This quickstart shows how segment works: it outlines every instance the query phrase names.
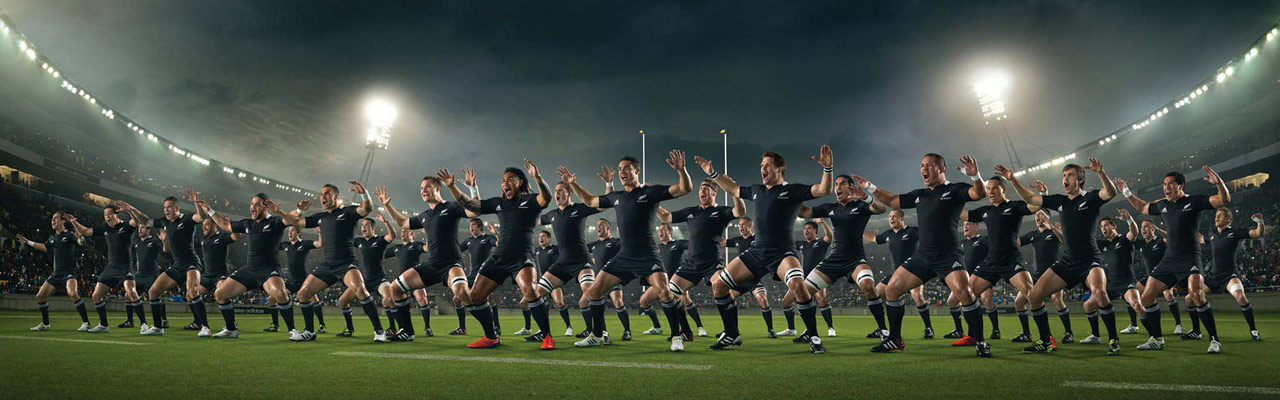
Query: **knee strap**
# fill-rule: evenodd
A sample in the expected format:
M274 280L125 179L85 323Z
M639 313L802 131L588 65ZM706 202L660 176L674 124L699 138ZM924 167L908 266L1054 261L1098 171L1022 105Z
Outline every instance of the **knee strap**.
M808 277L805 278L805 284L810 288L815 291L820 291L828 287L829 283L827 282L817 275L816 271L810 273Z
M730 289L737 287L737 284L727 270L721 270L718 274L722 282L729 286Z
M874 276L873 272L869 269L863 269L857 273L855 280L856 282L860 282L864 280L871 280L874 284Z
M673 282L668 281L668 287L669 291L676 297L680 297L684 294L684 290L681 289L678 285Z
M462 284L466 284L467 280L465 276L458 276L450 280L450 287L454 286L460 283Z
M789 270L785 274L785 281L789 281L793 279L803 279L804 277L803 270L800 268L794 268Z
M395 284L401 289L401 291L407 294L412 292L412 290L404 279L403 277L399 277L395 280Z
M540 277L538 281L538 286L545 290L545 291L549 293L554 290L554 288L549 280L544 277Z

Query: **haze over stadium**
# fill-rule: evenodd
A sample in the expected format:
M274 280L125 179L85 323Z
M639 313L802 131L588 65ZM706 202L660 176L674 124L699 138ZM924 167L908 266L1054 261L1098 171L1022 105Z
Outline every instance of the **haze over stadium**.
M29 361L44 348L96 346L75 362L110 366L121 353L110 345L215 349L233 363L253 359L252 352L182 332L188 307L199 336L236 337L274 353L289 340L319 342L287 356L289 363L355 361L352 365L401 366L462 385L392 392L460 397L475 385L488 385L494 395L584 397L725 396L708 388L732 381L765 396L849 396L839 371L867 371L859 390L878 397L912 395L998 397L1159 394L1179 396L1280 394L1265 374L1280 350L1268 342L1280 304L1280 249L1271 230L1280 212L1270 174L1280 171L1280 10L1274 2L1172 4L1043 2L846 3L521 3L99 2L2 0L0 15L0 310L0 346L23 359L0 377L24 382L54 379L50 365ZM1121 239L1145 244L1146 221L1163 230L1173 256L1194 247L1205 277L1172 274L1156 260L1129 254L1126 278L1086 267L1073 279L1074 246L1060 270L1042 266L1026 235L1006 250L1036 283L1030 293L1011 277L980 296L975 282L997 257L971 256L979 240L998 241L990 214L955 214L972 223L962 237L954 219L932 211L953 194L974 201L956 213L988 205L995 175L1006 175L1008 199L1028 202L1027 216L1007 223L1018 233L1048 232L1112 252L1095 218L1109 216ZM101 236L104 207L114 206L127 224L154 222L166 232L170 202L183 214L216 222L205 229L238 233L228 249L226 278L199 289L183 258L165 238L157 286L116 287L108 266L118 261L111 239L81 239L70 264L57 252L61 212L73 216L76 235ZM584 217L588 267L556 278L535 237L526 272L514 253L527 223L563 256L569 247L550 213L534 223L511 215L531 202L556 211L558 192L599 216ZM711 241L721 267L694 279L674 271L699 262L676 251L679 240L697 241L696 213L706 177L725 213L726 242ZM276 265L277 278L244 277L262 269L263 233L297 226L302 241L324 238L320 251L293 253L289 237L279 244L300 272ZM1069 203L1014 189L1043 180L1049 194L1075 190L1063 175L1067 164L1086 166L1084 191L1099 189L1098 217L1075 216ZM344 239L310 230L330 216L379 216L399 212L354 233L356 263L332 252ZM624 368L623 385L581 383L569 392L531 371ZM788 335L831 360L787 360L828 385L764 384L778 376L773 361L802 350ZM91 333L96 311L140 319L143 337L117 329L94 337L71 331L76 309ZM908 227L919 228L925 272L900 252L888 209L901 207ZM1187 221L1158 216L1157 200L1177 198L1169 172L1182 173L1197 209ZM868 193L865 223L840 221L821 204ZM439 219L425 176L441 178L441 198L458 219L485 211L480 228ZM974 390L960 371L977 371L1044 385ZM398 231L417 231L427 263L375 261L402 255ZM94 393L88 385L22 383L17 393L65 396ZM950 237L965 243L963 259L929 279L950 262L927 254ZM931 376L950 383L918 388L896 371L906 359ZM384 389L321 366L318 375L373 395ZM463 241L455 270L439 260L451 229ZM230 397L297 393L294 383L270 389L234 388ZM1234 212L1235 237L1214 227L1214 207ZM619 195L601 191L601 165L618 170ZM492 385L485 371L530 378L529 384ZM696 390L666 385L678 369L695 378ZM637 231L660 236L650 265ZM639 177L651 184L634 204L627 189ZM929 152L941 153L946 177L932 174ZM1041 204L1054 212L1043 226L1031 216ZM454 327L459 338L432 335L431 325ZM1034 360L1020 353L1068 352L1069 356ZM66 296L57 275L66 267L74 292ZM536 195L521 198L513 183L523 178ZM621 239L618 258L602 249L613 246L604 230ZM742 186L744 211L724 195ZM1098 182L1103 162L1116 187ZM266 228L238 220L265 214ZM920 315L901 315L908 296ZM608 345L591 357L574 348ZM505 195L510 183L513 200L468 201ZM644 197L666 199L655 214ZM818 198L799 208L799 191ZM105 385L105 394L122 395L127 388ZM201 260L214 247L197 240ZM672 221L670 243L658 222ZM1048 330L1047 304L1059 311ZM1209 265L1227 265L1228 280ZM293 373L264 365L263 374Z

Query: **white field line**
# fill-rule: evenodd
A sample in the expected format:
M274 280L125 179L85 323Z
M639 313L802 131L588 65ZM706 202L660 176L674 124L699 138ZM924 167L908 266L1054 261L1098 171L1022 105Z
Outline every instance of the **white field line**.
M342 356L370 357L427 360L510 363L595 367L636 368L665 369L693 370L702 371L711 370L711 365L652 363L615 362L607 361L557 360L477 356L457 356L387 353L340 351L330 354Z
M1065 381L1059 386L1068 387L1098 389L1134 390L1153 391L1171 391L1186 392L1219 393L1262 394L1269 395L1280 395L1280 388L1264 387L1222 386L1154 384L1145 383L1109 382Z
M29 336L4 335L0 335L0 339L36 340L83 343L103 344L126 345L149 345L152 343L122 341L104 340L75 339Z

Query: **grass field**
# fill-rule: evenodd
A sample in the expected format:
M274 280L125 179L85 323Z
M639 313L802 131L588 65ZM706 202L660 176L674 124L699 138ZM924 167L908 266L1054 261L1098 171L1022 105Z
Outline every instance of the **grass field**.
M906 318L907 349L896 354L872 354L867 351L876 341L863 337L875 324L868 316L836 316L838 338L823 338L829 353L815 356L789 338L767 339L759 316L743 315L744 346L729 351L709 352L710 337L688 343L686 353L671 354L663 337L636 335L635 340L603 348L575 349L569 339L558 339L558 350L548 352L510 335L499 349L472 350L463 345L477 336L453 337L444 334L457 324L451 315L432 319L437 336L408 343L374 344L367 319L357 313L357 338L337 338L331 334L341 330L342 316L327 316L331 332L310 343L290 343L284 333L263 333L267 316L241 316L242 337L222 340L196 338L193 332L171 329L162 337L140 337L134 327L96 335L74 331L81 324L75 313L55 313L51 332L28 332L39 321L37 312L0 311L0 350L4 357L2 398L120 398L137 396L175 398L403 398L407 397L524 399L529 398L904 398L1204 398L1280 396L1278 363L1280 335L1280 314L1263 313L1257 317L1264 341L1251 342L1239 313L1218 311L1225 349L1222 355L1206 355L1207 340L1183 341L1171 337L1164 351L1143 353L1133 349L1146 335L1123 335L1123 356L1106 358L1103 345L1068 344L1050 356L1021 354L1021 344L1007 342L1020 330L1016 316L1002 316L1003 339L993 344L994 359L976 359L971 347L951 348L946 339L920 340L921 320L912 314ZM720 331L718 317L710 310L703 315L710 334ZM523 322L518 314L502 319L506 332L517 330ZM170 305L171 325L185 324L190 318ZM1087 335L1088 324L1081 314L1073 323L1079 338ZM934 316L939 336L951 326L949 316ZM1143 384L1201 385L1154 391ZM633 327L641 331L650 325L644 316L633 316ZM564 333L558 318L553 315L553 331ZM1052 318L1055 333L1062 334L1059 320ZM210 314L216 326L222 322L216 313ZM612 314L608 326L620 329ZM113 326L124 316L112 313ZM530 363L552 360L566 364ZM1242 387L1219 392L1223 386ZM1107 383L1128 389L1106 388Z

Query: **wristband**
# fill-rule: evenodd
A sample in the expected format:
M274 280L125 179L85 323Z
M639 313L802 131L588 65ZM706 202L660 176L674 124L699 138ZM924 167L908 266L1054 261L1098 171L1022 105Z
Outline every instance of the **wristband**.
M823 169L823 173L832 173L833 171L833 167L828 167L824 166Z
M719 174L717 171L713 171L709 176L708 174L708 179L712 179L713 180L717 178L718 178Z
M211 217L216 215L216 211L210 209L208 212L209 216Z
M1127 186L1126 187L1122 189L1122 195L1126 197L1133 197L1134 195Z
M467 186L469 190L470 197L474 198L478 198L479 196L479 192L478 187L472 186L467 185Z
M976 174L971 175L965 174L968 176L974 181L980 182L982 181L982 177L980 171L978 171L974 173Z
M37 243L31 240L27 240L27 245L31 247L35 247L33 246Z
M866 181L864 185L863 189L868 195L872 195L873 194L878 190L877 186L869 181Z
M614 189L614 185L613 182L606 182L605 185L606 190L611 191Z
M1264 220L1261 218L1251 218L1251 220L1260 225L1264 224Z

